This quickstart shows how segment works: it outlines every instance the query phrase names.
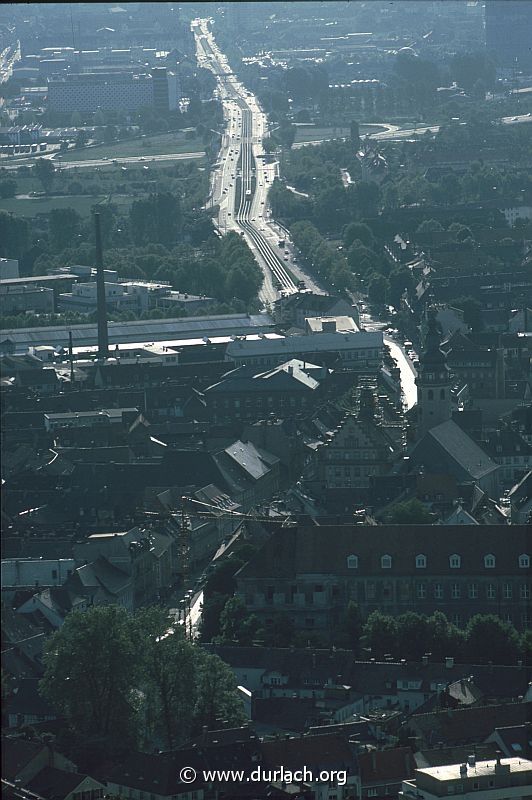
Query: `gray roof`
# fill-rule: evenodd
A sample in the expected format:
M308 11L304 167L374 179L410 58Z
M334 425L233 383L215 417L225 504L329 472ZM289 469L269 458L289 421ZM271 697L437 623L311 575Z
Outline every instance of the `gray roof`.
M479 479L499 468L497 464L451 419L430 429L426 435L434 440L459 464L474 478Z
M131 342L151 342L191 338L214 335L225 335L251 333L273 329L273 320L268 314L247 315L243 314L225 315L201 316L182 319L167 319L158 321L142 320L127 322L108 322L109 344ZM55 346L68 346L69 334L71 330L74 347L97 345L97 324L73 325L12 329L4 329L0 331L0 341L8 339L13 342L17 351L24 351L27 347L43 344Z
M256 447L250 442L244 443L238 439L235 443L226 448L224 452L229 456L244 470L256 480L262 477L268 473L270 466Z

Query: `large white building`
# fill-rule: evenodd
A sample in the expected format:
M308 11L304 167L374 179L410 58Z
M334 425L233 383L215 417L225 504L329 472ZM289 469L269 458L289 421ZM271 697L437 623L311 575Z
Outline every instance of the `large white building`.
M477 762L474 756L470 756L467 763L446 765L416 770L414 779L403 782L399 796L400 800L438 800L443 797L475 798L475 800L521 800L532 797L532 761L525 758L508 758Z
M251 364L269 366L275 366L294 358L313 360L317 354L338 355L346 369L357 370L378 369L382 363L383 340L383 332L368 332L364 331L350 332L334 331L274 338L262 337L251 340L238 337L228 345L225 356L227 360L232 360L238 365Z

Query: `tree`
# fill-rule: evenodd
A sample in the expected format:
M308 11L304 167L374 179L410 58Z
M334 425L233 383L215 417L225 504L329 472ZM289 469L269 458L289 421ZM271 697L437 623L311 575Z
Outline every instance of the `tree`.
M417 228L416 233L423 233L421 234L436 232L440 232L444 230L440 222L434 219L430 219L428 220L423 220Z
M79 111L75 111L71 113L70 124L72 127L79 128L82 124L82 119L81 115Z
M513 664L518 656L520 643L518 633L511 624L503 622L498 616L478 614L470 618L465 633L465 646L469 663L485 663L490 661L497 664Z
M197 647L196 673L197 699L195 709L195 726L198 731L204 726L212 729L222 721L229 727L236 727L244 722L243 708L236 691L236 681L234 675L228 666L216 655L208 654Z
M46 194L50 193L55 177L55 167L51 160L42 158L40 158L35 161L34 167L36 176L40 182Z
M116 127L112 125L107 125L104 130L103 139L104 143L111 143L115 141L117 137Z
M371 303L384 303L386 300L389 293L389 282L387 278L381 274L373 273L369 279L368 284L368 297Z
M353 222L346 226L343 232L343 239L344 247L349 248L358 239L365 247L371 248L375 242L371 228L366 223L361 223Z
M73 612L68 615L61 629L54 633L46 643L44 659L45 672L40 690L65 720L75 739L98 744L102 752L113 752L135 744L136 725L135 721L137 710L134 689L139 676L140 662L131 634L129 614L122 607L114 606L93 607L88 612Z
M83 147L87 144L88 138L87 132L84 129L78 130L76 137L75 146L78 149Z
M339 646L352 650L357 656L360 648L360 640L362 633L362 621L358 605L353 601L349 601L344 613L343 618L341 619L337 628L338 633L335 643Z
M17 184L15 180L11 179L5 179L0 182L0 198L5 199L10 198L15 196L17 189Z
M452 305L460 309L464 312L464 321L471 329L474 332L480 331L483 327L482 312L482 305L480 301L473 297L461 297L451 301Z
M220 616L220 634L219 641L223 644L228 644L235 643L241 646L251 645L254 637L259 626L259 621L257 617L249 614L242 598L238 597L233 597L228 599Z
M209 595L204 592L200 629L200 639L204 642L213 642L214 638L218 636L220 632L220 618L226 604L230 596L219 592L215 592Z
M434 517L420 501L415 498L412 500L397 504L390 510L386 518L387 524L409 525L416 524L427 524L433 522Z
M18 217L3 210L0 210L0 256L6 258L16 258L20 260L28 250L30 246L30 227L27 218Z
M363 634L366 644L371 650L372 657L382 658L386 654L396 654L398 647L398 639L397 622L393 617L386 615L379 611L374 611L369 615L363 628Z
M399 616L397 620L398 656L410 660L420 660L424 654L428 651L429 635L429 627L427 617L413 612L408 612Z
M398 266L391 271L388 278L390 284L389 301L395 308L399 308L402 295L405 290L411 291L414 283L411 272L406 266Z
M51 241L54 248L58 252L68 247L73 247L77 245L75 238L80 230L81 218L79 214L72 208L56 208L49 211L49 224Z
M350 124L350 140L353 145L358 148L360 144L360 136L359 125L356 120L352 120Z
M134 619L139 645L138 652L143 654L144 681L148 688L145 706L148 717L148 730L151 726L157 734L159 728L163 731L167 748L172 749L189 737L193 725L194 710L197 699L195 690L196 650L193 644L186 640L182 628L169 629L170 623L167 612L157 607L152 607L138 612Z

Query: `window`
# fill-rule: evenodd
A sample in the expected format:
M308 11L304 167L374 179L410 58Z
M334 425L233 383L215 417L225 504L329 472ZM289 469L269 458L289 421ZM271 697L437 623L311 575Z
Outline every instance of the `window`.
M428 392L428 400L433 400L434 398L434 393L432 389L429 389Z
M456 554L452 554L449 558L449 564L452 569L460 568L461 564L461 559L460 555Z
M381 558L381 568L383 569L387 569L392 567L392 559L390 555L383 555Z
M422 583L418 584L416 590L416 594L418 599L425 599L426 597L426 585Z
M374 797L378 795L378 791L377 788L369 788L368 791L368 797Z
M437 599L443 599L444 594L443 593L443 585L438 583L434 585L434 598Z
M525 554L521 554L519 557L519 567L522 568L529 568L530 566L530 559L529 555Z
M528 585L523 583L520 587L520 598L523 599L529 599L530 597L530 590Z
M489 554L484 557L484 564L485 568L494 568L495 566L495 557L493 554Z
M348 569L357 569L358 567L358 556L356 555L349 555L347 558L347 565Z
M56 569L53 569L52 572L52 578L53 580L57 580L57 574L58 574Z
M487 597L487 598L491 600L496 598L496 588L494 584L488 584L486 591Z
M504 584L503 589L503 595L504 599L511 599L513 595L513 589L511 584Z
M366 595L367 599L374 599L375 597L375 583L371 582L367 584L367 588Z
M452 599L459 599L461 595L460 585L456 583L453 583L451 587L451 595Z
M415 565L416 563L416 568L426 568L427 562L426 556L422 554L420 554L416 556L416 558Z
M445 399L445 390L442 388L440 391L440 399L443 400Z
M478 585L476 584L470 584L469 586L469 590L468 595L470 599L477 599L478 597Z

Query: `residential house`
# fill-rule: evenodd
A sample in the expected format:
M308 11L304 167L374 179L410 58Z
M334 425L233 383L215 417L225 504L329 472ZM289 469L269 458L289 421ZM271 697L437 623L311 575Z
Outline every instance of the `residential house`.
M17 728L42 722L57 719L57 714L50 704L42 697L39 691L39 680L34 678L23 678L6 702L6 707L9 728Z
M74 545L74 555L79 564L85 562L91 573L93 562L97 561L99 556L103 556L115 571L118 570L122 573L120 591L126 591L126 597L129 598L128 575L132 580L132 596L130 601L132 609L156 599L159 591L158 580L171 574L171 539L160 536L155 547L151 531L135 527L127 531L91 534L84 543ZM167 567L161 566L160 560L163 556L169 562ZM94 586L93 577L90 573L88 580L90 585ZM84 575L80 574L80 580L84 581ZM159 563L159 574L156 570Z
M52 766L62 770L74 772L76 768L75 764L49 745L17 737L2 736L2 777L20 786L25 786L47 766Z
M50 800L100 800L106 796L106 786L92 777L74 772L66 772L52 766L46 766L27 784L26 789Z
M531 701L497 705L487 705L451 710L436 711L428 714L413 715L404 723L417 739L421 747L430 747L441 741L449 745L473 744L484 741L491 735L496 728L525 725L529 722L532 709Z
M256 420L272 414L289 417L308 412L319 400L323 395L322 380L327 378L328 372L326 368L296 359L292 359L265 372L256 373L256 368L241 367L225 375L221 381L207 388L205 392L207 407L215 423L237 420Z
M496 398L500 399L505 397L505 365L504 350L500 348L486 348L474 343L471 338L458 331L442 344L442 348L446 354L449 367L455 379L467 384L471 398Z
M506 426L498 431L484 434L482 444L487 453L492 457L493 461L500 465L499 475L502 484L508 487L512 487L524 478L526 474L532 470L532 446L517 432Z
M295 737L261 742L262 768L272 770L283 768L292 772L306 769L313 776L312 789L316 800L340 800L354 796L360 797L360 779L358 771L356 748L346 737L338 734L325 734L318 736ZM330 773L335 772L336 778L329 780L319 779L322 772Z

